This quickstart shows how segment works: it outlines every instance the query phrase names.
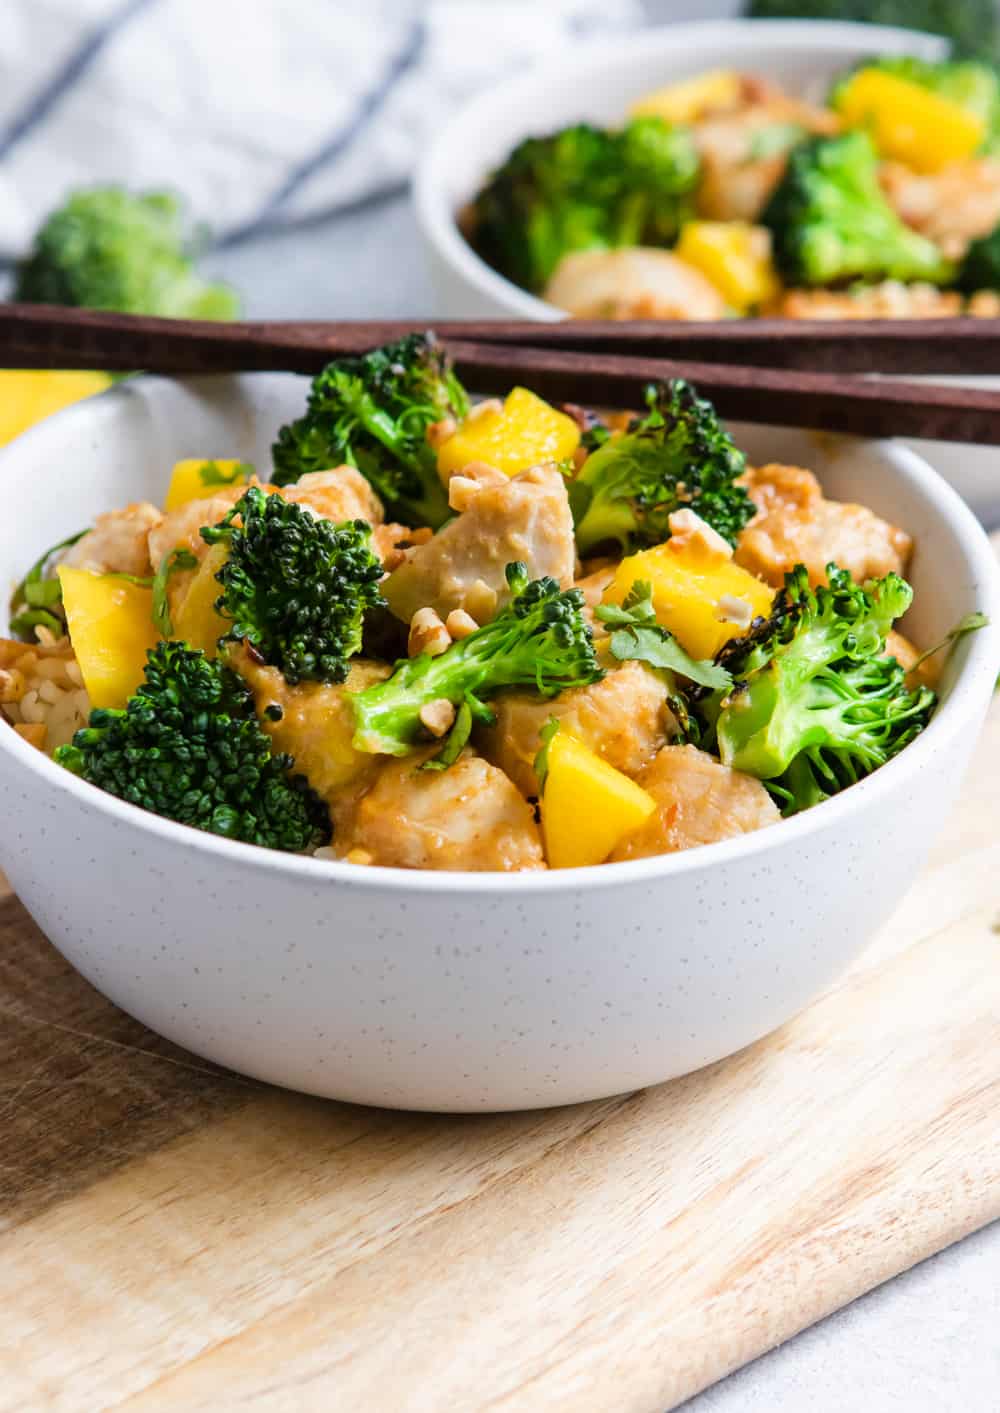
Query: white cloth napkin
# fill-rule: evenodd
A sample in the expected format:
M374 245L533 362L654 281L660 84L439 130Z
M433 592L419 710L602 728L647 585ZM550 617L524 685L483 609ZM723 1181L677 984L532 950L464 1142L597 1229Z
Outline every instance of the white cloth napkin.
M400 189L421 146L454 105L504 74L551 55L577 38L637 24L642 17L638 0L0 0L0 257L8 260L23 250L43 216L72 188L115 181L136 189L171 188L187 197L193 218L207 224L223 244L263 229L316 219Z

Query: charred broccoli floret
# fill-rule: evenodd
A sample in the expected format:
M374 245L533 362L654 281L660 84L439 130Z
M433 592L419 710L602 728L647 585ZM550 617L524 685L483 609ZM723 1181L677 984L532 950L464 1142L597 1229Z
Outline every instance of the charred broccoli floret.
M648 414L634 422L625 435L605 441L588 457L569 491L579 553L586 557L601 543L616 542L625 553L665 541L670 536L669 515L687 505L733 544L754 513L754 505L738 479L745 469L745 457L732 442L710 403L698 397L691 385L681 379L647 389Z
M435 452L426 438L429 426L446 418L462 419L470 409L467 393L454 373L450 359L431 334L413 335L358 357L345 357L332 362L313 380L305 416L281 428L273 448L274 482L281 486L298 480L303 474L347 463L353 465L365 476L384 503L387 513L413 526L439 527L450 515L446 493L438 476Z
M468 707L474 720L491 723L493 717L484 701L504 687L532 687L542 696L553 696L566 689L590 684L601 678L590 630L582 615L583 597L579 590L562 591L554 579L545 577L529 582L525 564L508 564L506 575L513 599L494 619L435 657L425 654L398 663L392 677L351 696L356 726L354 745L360 751L403 756L423 739L420 709L444 698L457 708Z
M522 140L475 198L470 213L471 239L477 251L495 269L528 290L542 291L563 256L573 251L638 245L671 246L690 213L699 171L698 156L690 133L655 116L642 116L613 131L581 123L548 136Z
M830 286L856 280L873 281L892 279L946 284L955 277L955 267L932 242L903 224L879 187L877 153L867 132L853 131L838 136L811 138L792 151L786 172L760 219L772 232L776 264L788 283L809 286Z
M229 320L239 316L239 299L227 286L205 282L194 269L190 240L184 230L180 202L168 192L134 194L116 186L74 192L63 206L50 215L36 234L32 249L17 269L13 298L18 301L93 308L128 313L183 318Z
M893 572L861 587L849 574L832 563L827 569L829 583L813 589L801 564L788 574L770 615L744 637L729 640L716 659L733 676L733 685L700 708L714 734L722 762L761 779L787 816L833 795L877 769L911 742L927 726L937 698L931 689L908 687L903 667L886 653L886 637L893 623L910 605L913 590Z
M298 504L251 486L217 526L201 528L201 537L209 544L226 543L228 556L216 576L224 590L215 604L221 616L233 621L226 638L247 641L269 664L278 667L291 685L308 678L334 683L346 680L350 657L360 651L365 612L385 604L377 586L383 572L381 562L370 548L371 530L366 521L356 520L337 526Z
M144 681L123 710L93 709L88 724L54 755L58 763L109 793L156 814L228 838L294 853L325 843L330 837L329 812L302 776L291 774L293 758L273 751L256 715L251 690L230 667L178 642L160 642L149 654Z

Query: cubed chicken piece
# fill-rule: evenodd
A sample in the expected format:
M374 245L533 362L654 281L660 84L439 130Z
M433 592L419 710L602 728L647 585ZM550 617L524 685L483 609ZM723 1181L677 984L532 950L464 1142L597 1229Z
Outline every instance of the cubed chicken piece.
M639 783L657 802L656 812L615 850L608 861L615 862L671 853L748 833L778 822L781 814L762 784L755 778L724 765L692 745L664 747L639 777Z
M275 750L292 754L296 767L331 807L335 815L345 805L344 793L360 788L375 776L379 758L353 749L354 719L347 696L389 676L392 669L387 665L355 658L346 682L339 686L310 681L290 686L278 669L265 665L243 644L230 650L227 659L252 690L258 714ZM280 719L272 720L267 708L280 708Z
M189 501L161 519L150 531L148 539L149 560L158 569L166 555L175 549L183 548L200 560L209 550L200 533L201 527L217 525L246 491L245 485L224 488L211 497Z
M1000 221L1000 161L993 158L973 158L950 163L935 173L918 173L899 162L884 162L880 169L881 186L898 214L908 225L939 245L949 259L961 259L971 242L989 234Z
M366 520L373 528L384 522L384 511L380 500L365 477L354 467L346 464L336 468L306 474L295 483L284 488L280 492L286 500L308 506L320 516L339 524L356 519Z
M555 466L539 466L496 484L484 483L468 498L465 509L427 542L406 552L404 561L380 586L394 615L407 623L420 608L432 607L443 621L455 608L467 611L479 623L488 621L507 600L506 565L517 560L526 564L530 579L550 575L565 587L572 583L575 561L574 531L564 477Z
M540 832L532 809L504 772L467 750L447 771L424 771L418 768L436 748L383 764L372 788L361 798L350 818L335 833L335 847L340 856L362 857L373 864L416 869L513 872L545 868Z
M757 514L740 536L734 557L737 563L776 587L782 586L784 575L798 563L804 563L814 584L826 581L826 565L833 561L860 582L889 572L904 573L913 546L909 534L883 520L865 506L826 500L814 474L802 468L775 463L748 470L744 481L757 509Z
M554 699L541 699L534 693L515 691L502 693L492 703L497 723L482 730L476 741L486 758L502 769L528 798L539 794L533 763L541 745L539 733L550 717L556 717L569 733L614 768L634 778L676 730L676 722L668 704L668 688L662 676L639 661L629 661L613 667L601 681L565 691Z
M146 577L151 571L148 537L163 520L162 512L149 502L138 502L121 509L98 515L93 529L66 552L62 563L101 574L114 572Z
M731 220L756 221L784 173L788 154L799 132L830 134L838 129L838 118L828 109L820 108L779 93L765 84L757 83L755 89L748 85L745 106L736 111L716 115L694 125L694 136L703 167L697 195L698 214L710 220L725 221Z
M568 253L559 262L543 294L548 301L576 317L619 320L646 319L715 320L726 317L726 304L721 294L701 272L665 250L642 247L630 247L607 251L591 250Z

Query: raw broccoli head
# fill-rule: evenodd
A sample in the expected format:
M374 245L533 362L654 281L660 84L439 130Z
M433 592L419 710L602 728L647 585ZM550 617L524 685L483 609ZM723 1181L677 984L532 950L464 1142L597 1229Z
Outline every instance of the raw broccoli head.
M434 658L426 654L398 663L392 677L351 696L356 726L354 745L360 751L403 756L423 739L420 709L443 698L457 708L467 706L474 720L491 723L493 717L484 701L504 687L533 687L543 698L599 680L604 675L597 662L591 632L582 614L583 596L577 589L562 591L554 579L546 577L530 582L523 563L508 564L506 576L513 598L497 617Z
M626 435L605 441L588 457L570 490L579 553L586 557L601 543L616 542L625 553L662 542L670 536L668 516L682 506L689 506L732 544L754 513L754 505L738 479L745 470L745 456L736 448L709 402L699 398L691 385L681 379L647 389L648 414L633 423Z
M1000 53L1000 32L994 0L748 0L747 13L751 18L768 19L793 18L867 22L934 33L951 40L956 54L995 57Z
M785 175L774 192L761 219L771 229L777 266L788 283L809 286L839 285L854 280L878 281L884 278L945 284L954 277L955 268L933 243L903 224L879 187L877 154L869 136L860 130L836 136L811 138L792 151Z
M304 678L339 683L347 678L350 657L360 651L365 612L385 603L377 587L383 572L381 562L370 548L371 526L359 519L338 526L275 494L251 486L217 526L201 528L201 536L209 544L226 543L229 554L216 577L224 588L215 609L233 623L226 638L246 641L293 685Z
M356 466L380 496L388 513L410 525L437 528L450 516L446 494L437 472L436 454L426 438L429 426L447 417L461 420L469 410L468 395L454 373L450 359L431 334L414 334L359 357L346 357L330 363L312 382L305 416L282 428L272 449L275 484L284 485L298 480L302 475L346 463Z
M291 774L293 758L274 752L255 714L252 692L230 667L178 642L160 642L149 654L144 681L124 710L94 709L88 725L75 734L72 744L56 750L57 762L109 793L166 818L233 839L294 853L325 843L330 837L329 812L302 776Z
M927 726L937 698L929 688L909 689L900 663L886 655L886 637L894 620L905 612L913 598L910 586L895 573L861 586L848 573L832 564L827 568L829 584L811 589L806 569L799 564L787 577L770 616L756 625L747 636L729 641L716 660L733 675L733 686L701 710L714 729L722 762L762 779L786 815L792 814L830 796L874 771L911 742Z
M472 242L483 259L507 277L528 290L543 291L561 258L572 251L639 245L672 245L689 214L700 165L691 134L652 115L634 119L621 130L605 130L581 123L548 136L522 140L477 196L471 208Z
M228 287L203 281L194 269L178 200L168 193L133 194L117 186L78 191L45 221L35 237L33 248L18 267L13 298L20 301L82 307L167 317L226 320L239 317L239 300Z

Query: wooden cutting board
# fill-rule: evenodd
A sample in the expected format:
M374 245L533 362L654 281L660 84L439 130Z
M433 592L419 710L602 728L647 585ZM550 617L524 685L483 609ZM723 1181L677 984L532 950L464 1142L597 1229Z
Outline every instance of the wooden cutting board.
M662 1412L838 1307L1000 1214L1000 702L996 704L957 810L918 885L854 969L799 1019L734 1058L660 1088L561 1111L463 1119L403 1115L305 1099L230 1076L166 1043L114 1008L68 968L0 882L0 1400L0 1413L34 1410L224 1413L246 1406L272 1413L415 1413Z

